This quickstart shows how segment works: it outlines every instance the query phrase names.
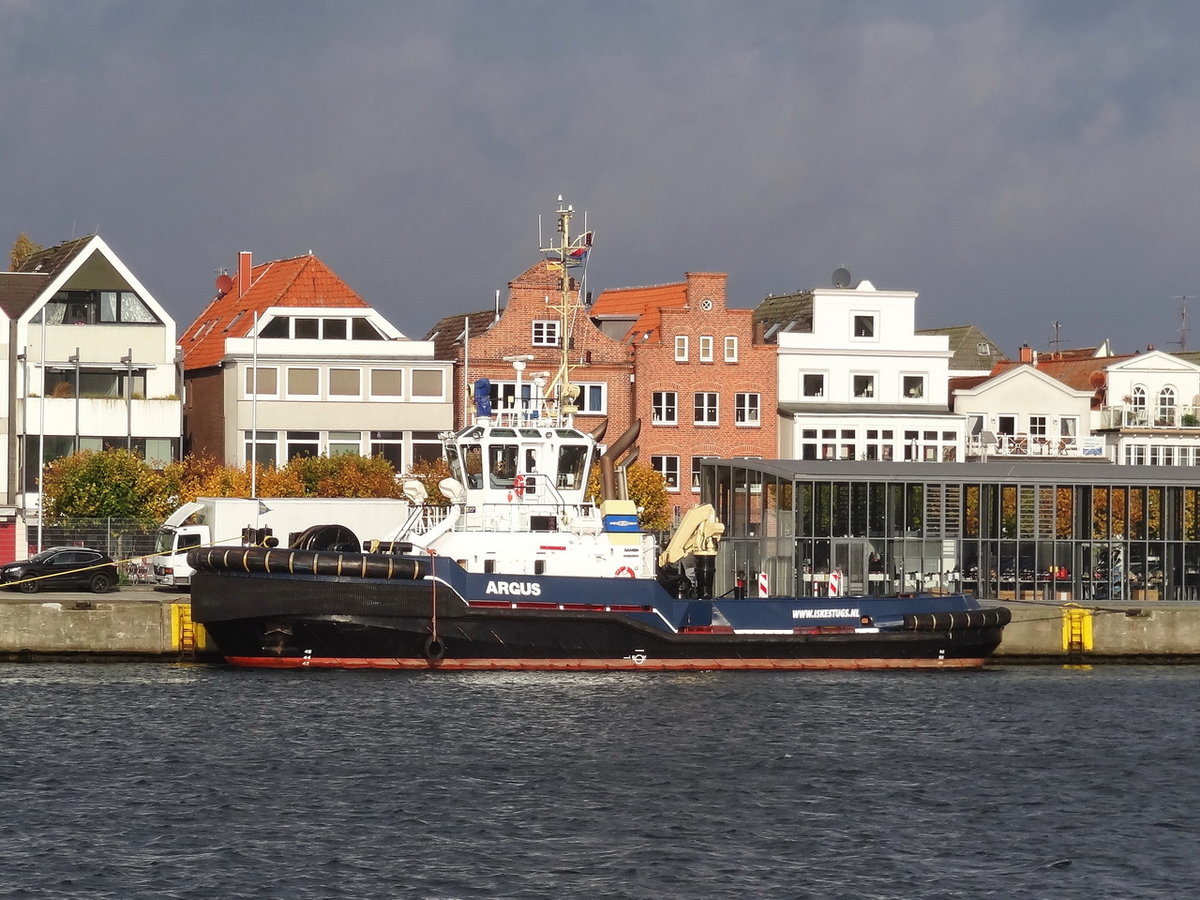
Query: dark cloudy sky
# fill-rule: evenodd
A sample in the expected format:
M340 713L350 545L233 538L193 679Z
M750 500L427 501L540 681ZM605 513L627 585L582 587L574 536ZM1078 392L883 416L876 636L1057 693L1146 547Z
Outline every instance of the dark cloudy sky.
M767 295L826 285L838 265L884 289L917 290L919 327L977 323L1012 355L1021 342L1047 348L1057 320L1066 347L1111 340L1117 350L1178 349L1181 295L1200 296L1200 4L1189 2L854 2L701 2L697 0L550 2L499 0L420 2L229 2L0 0L0 238L7 247L21 230L46 246L97 229L184 329L210 300L215 275L248 248L258 261L313 251L408 335L420 338L440 314L489 307L496 291L537 260L537 215L548 224L561 192L598 235L588 275L591 289L680 281L686 271L728 271L730 305L751 307ZM1191 303L1189 349L1200 349L1200 307Z

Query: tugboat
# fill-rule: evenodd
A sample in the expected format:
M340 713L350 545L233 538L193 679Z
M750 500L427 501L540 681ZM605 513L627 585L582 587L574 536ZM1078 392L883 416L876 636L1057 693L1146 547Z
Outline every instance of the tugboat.
M442 439L451 476L437 485L450 506L432 507L420 482L405 483L412 510L407 520L361 543L362 552L347 551L348 530L335 524L307 530L291 547L216 547L192 549L192 613L232 665L282 668L321 667L420 670L739 670L980 668L1000 641L1011 612L1003 607L983 607L973 596L811 597L713 597L715 561L723 528L710 504L691 509L663 550L639 525L637 507L623 492L623 469L636 455L638 422L608 446L602 428L587 434L574 426L576 389L571 383L566 338L561 363L553 378L534 377L529 402L493 411L486 379L475 382L473 421ZM562 274L558 305L563 335L568 335L576 304L569 272L587 254L591 234L570 238L571 208L559 203L557 244L548 254ZM600 468L603 498L598 505L587 500L588 475L594 463ZM695 584L679 577L677 563L695 558ZM514 360L519 382L524 362Z

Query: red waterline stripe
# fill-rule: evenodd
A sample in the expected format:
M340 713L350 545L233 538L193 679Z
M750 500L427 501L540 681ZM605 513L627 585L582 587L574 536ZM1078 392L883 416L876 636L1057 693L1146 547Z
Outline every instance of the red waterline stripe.
M417 670L436 669L455 671L680 671L746 670L763 671L913 669L975 669L984 666L985 658L925 659L729 659L717 658L647 659L640 663L625 659L569 658L509 659L503 658L445 659L435 664L420 658L328 658L226 657L229 663L236 666L263 668L321 668Z

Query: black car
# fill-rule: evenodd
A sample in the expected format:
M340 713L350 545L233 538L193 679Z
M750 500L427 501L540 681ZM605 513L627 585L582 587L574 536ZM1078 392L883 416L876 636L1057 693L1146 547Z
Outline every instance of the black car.
M97 550L81 547L56 547L45 550L28 560L11 562L0 567L0 584L27 593L34 593L44 589L87 589L95 593L105 593L118 583L118 569L111 557Z

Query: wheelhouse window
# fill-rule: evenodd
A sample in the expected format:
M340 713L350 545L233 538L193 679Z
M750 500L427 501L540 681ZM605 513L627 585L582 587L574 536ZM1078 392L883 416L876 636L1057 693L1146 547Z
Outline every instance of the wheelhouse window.
M679 490L679 457L671 455L651 455L651 467L663 477L668 491L674 492Z
M714 392L695 392L694 397L694 423L700 425L719 425L719 407L718 394Z
M652 416L653 424L666 425L677 425L677 393L673 391L655 391L652 396Z
M531 343L535 346L546 346L555 347L559 345L559 332L560 322L556 320L534 320L532 324L532 334Z

